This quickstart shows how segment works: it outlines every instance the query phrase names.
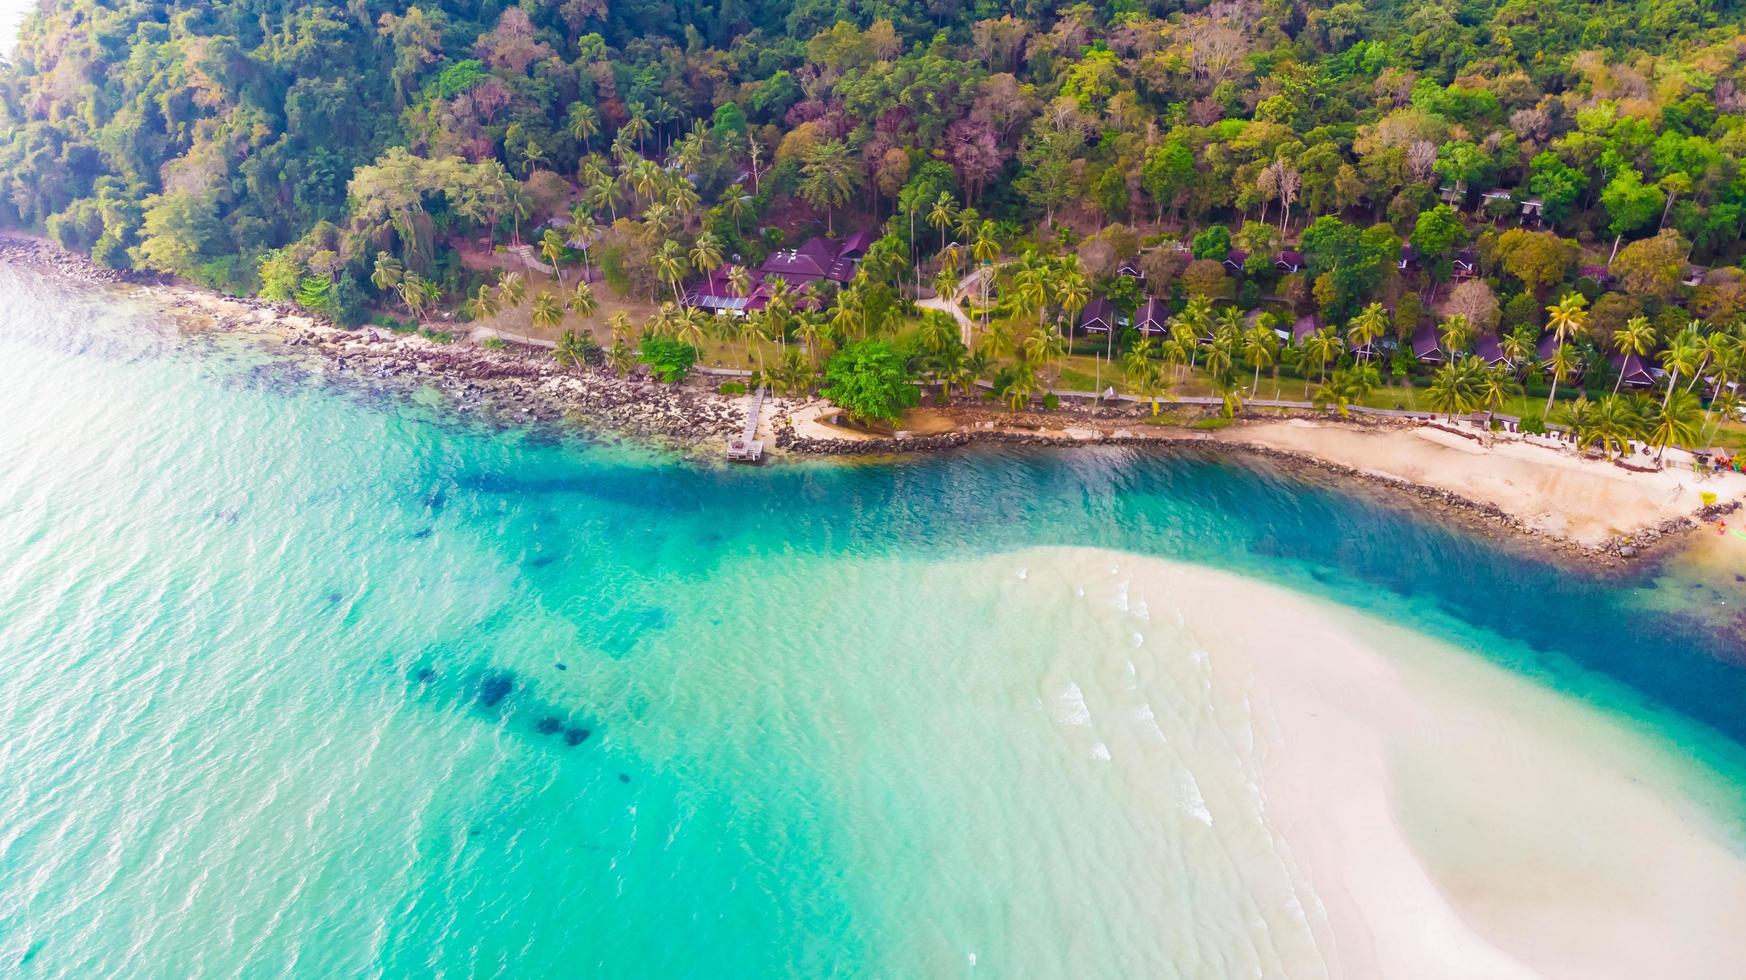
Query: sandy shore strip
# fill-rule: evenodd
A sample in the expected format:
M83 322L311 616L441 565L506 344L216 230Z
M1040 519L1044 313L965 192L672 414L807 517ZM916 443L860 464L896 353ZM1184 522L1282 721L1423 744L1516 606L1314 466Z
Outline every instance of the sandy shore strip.
M1537 531L1595 548L1674 518L1691 515L1704 506L1703 493L1715 493L1718 504L1746 501L1746 473L1698 474L1688 467L1673 466L1656 472L1637 472L1578 455L1574 450L1500 436L1489 445L1430 426L1360 428L1331 422L1288 420L1237 426L1217 433L1220 442L1296 452L1390 480L1438 488L1500 509Z
M1171 846L1205 848L1274 905L1259 908L1285 976L1420 978L1733 976L1746 949L1746 867L1724 777L1685 759L1671 740L1437 640L1277 587L1212 570L1108 551L1048 548L1001 556L1026 574L1010 586L1015 602L1062 606L1079 630L1039 686L1043 695L1068 687L1083 704L1061 731L1074 755L1110 761L1139 805L1195 815ZM1314 949L1292 938L1308 930Z

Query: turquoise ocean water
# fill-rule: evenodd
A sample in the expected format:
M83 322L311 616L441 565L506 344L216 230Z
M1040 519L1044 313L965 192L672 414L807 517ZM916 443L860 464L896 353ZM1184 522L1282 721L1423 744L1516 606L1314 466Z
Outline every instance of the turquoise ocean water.
M1235 887L1221 901L1169 890L1193 869L1128 878L1120 793L1053 762L1028 675L1047 611L1010 610L973 572L1031 545L1095 546L1210 565L1403 623L1604 707L1735 777L1746 724L1740 585L1730 577L1602 582L1514 554L1379 501L1228 462L1127 452L986 452L889 464L722 470L548 432L493 432L430 407L312 378L231 337L185 337L138 303L0 268L0 976L443 975L759 976L780 975L1216 975L1248 972L1198 929L1247 915ZM1165 904L1156 936L1088 907Z

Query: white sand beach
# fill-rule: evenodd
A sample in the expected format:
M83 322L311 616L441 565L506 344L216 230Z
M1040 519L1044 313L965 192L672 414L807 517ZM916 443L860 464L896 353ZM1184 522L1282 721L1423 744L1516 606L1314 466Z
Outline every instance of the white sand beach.
M1076 706L1063 732L1076 752L1114 760L1137 806L1198 812L1212 840L1195 846L1197 870L1220 862L1252 892L1281 977L1716 977L1737 975L1746 948L1746 851L1738 816L1721 808L1724 782L1630 722L1438 641L1282 589L1219 572L1102 550L1040 549L1003 557L1026 571L1010 588L1017 603L1084 605L1079 638L1055 660L1039 694L1069 689Z
M1490 446L1430 427L1362 428L1330 422L1293 420L1237 426L1219 433L1219 441L1293 451L1377 475L1436 488L1497 507L1538 530L1591 547L1673 517L1688 516L1702 505L1702 492L1714 492L1720 501L1746 500L1746 475L1730 473L1700 477L1687 467L1673 465L1656 473L1629 472L1604 461L1581 458L1571 451L1513 439L1500 439Z

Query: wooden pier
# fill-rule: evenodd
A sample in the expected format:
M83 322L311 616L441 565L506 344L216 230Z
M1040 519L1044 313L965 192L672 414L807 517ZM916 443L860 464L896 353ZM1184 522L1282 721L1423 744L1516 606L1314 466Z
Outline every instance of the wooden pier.
M756 438L761 408L765 396L766 388L761 385L752 397L748 412L746 425L742 436L731 441L727 451L727 457L730 462L754 464L760 463L763 455L763 443Z

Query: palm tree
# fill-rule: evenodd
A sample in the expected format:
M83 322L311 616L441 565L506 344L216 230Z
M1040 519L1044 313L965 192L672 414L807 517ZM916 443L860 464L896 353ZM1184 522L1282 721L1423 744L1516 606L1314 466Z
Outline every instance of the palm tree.
M542 235L540 250L542 255L551 266L554 277L561 286L563 282L560 261L565 249L563 241L555 230L548 228Z
M1380 302L1371 302L1348 324L1347 337L1351 349L1364 351L1365 360L1369 359L1372 344L1387 332L1390 326L1390 317Z
M556 328L562 320L562 309L557 299L550 292L542 291L534 297L531 318L533 325L546 329Z
M927 222L940 231L941 239L941 250L944 250L946 240L945 236L947 227L953 223L955 216L955 203L950 193L942 191L926 217Z
M1634 355L1640 358L1647 355L1655 340L1655 329L1646 317L1640 315L1632 317L1613 334L1613 345L1624 358ZM1622 368L1615 383L1613 394L1618 393L1624 374Z
M734 221L736 236L741 232L741 222L744 216L750 209L753 203L753 198L745 192L742 185L737 183L732 185L725 191L721 200L721 205Z
M927 351L937 355L950 348L960 346L958 342L958 329L955 321L948 315L935 311L927 311L922 318L917 335L918 340Z
M567 307L581 318L585 320L592 317L598 310L599 303L592 290L591 286L585 281L579 281L575 286L573 292L566 302Z
M608 318L608 324L611 336L614 341L629 341L631 329L631 321L628 313L621 310L613 312Z
M744 299L751 294L753 287L749 272L744 266L736 265L729 269L727 278L730 286L738 297Z
M1260 370L1265 367L1271 367L1276 361L1278 339L1271 328L1260 322L1243 334L1242 348L1244 362L1254 370L1250 397L1258 397L1258 383Z
M1558 342L1547 365L1553 381L1543 413L1550 414L1556 393L1558 384L1571 376L1575 365L1570 344Z
M416 273L406 272L396 287L400 297L414 320L420 320L429 298L425 280Z
M1157 418L1159 411L1159 399L1169 392L1170 383L1162 367L1155 367L1141 373L1135 383L1136 393L1149 401L1152 417Z
M1662 403L1664 411L1669 402L1682 372L1689 374L1694 372L1699 355L1698 348L1687 339L1686 335L1682 334L1660 354L1660 360L1663 367L1669 374L1668 387Z
M1524 325L1509 333L1502 336L1499 341L1501 353L1520 377L1533 354L1536 340L1533 328Z
M714 272L723 263L719 240L711 232L704 231L697 236L690 253L691 262L698 270L706 275Z
M1650 444L1658 446L1656 460L1658 465L1668 444L1677 443L1688 447L1697 441L1703 417L1698 397L1689 392L1679 392L1652 413L1647 421L1649 425L1648 437Z
M1591 443L1594 418L1594 406L1584 394L1570 404L1561 409L1558 421L1572 437L1579 452L1585 450Z
M1332 404L1341 418L1349 418L1349 405L1359 403L1380 385L1380 375L1374 364L1360 363L1348 368L1336 369L1330 379L1317 391L1315 403L1325 405Z
M1148 338L1143 338L1127 351L1123 359L1123 370L1127 380L1132 384L1137 384L1145 376L1156 372L1157 368L1152 358L1152 341Z
M796 337L804 344L812 369L817 372L819 348L826 335L825 325L816 313L802 317L796 329Z
M633 102L626 106L629 116L619 132L636 141L639 154L643 149L643 139L653 131L648 118L648 110L641 102Z
M514 307L519 306L525 296L526 285L524 279L520 272L504 272L500 277L497 289L505 307Z
M1090 301L1090 287L1084 276L1075 268L1069 268L1060 272L1055 279L1054 294L1057 303L1070 326L1076 315ZM1111 356L1114 332L1113 325L1111 330L1106 331L1106 361Z
M377 255L371 278L372 284L380 291L386 292L399 285L404 273L401 263L390 254L384 252Z
M1021 362L1013 371L1008 380L1003 394L1012 411L1016 413L1026 407L1034 396L1037 387L1034 370L1029 363Z
M1333 326L1329 325L1316 330L1306 337L1303 343L1304 353L1307 358L1318 366L1319 376L1318 383L1325 383L1327 366L1330 362L1338 359L1343 350L1343 342ZM1308 386L1306 381L1306 395Z
M571 135L583 144L584 152L588 151L588 140L599 132L599 117L594 108L585 103L579 101L571 104L568 113L568 128Z
M995 235L995 224L991 221L985 220L979 226L974 240L971 245L971 253L975 260L981 263L985 268L980 278L982 314L984 329L987 325L988 307L987 289L992 275L992 264L999 250Z
M654 259L655 271L660 278L668 282L673 292L675 302L682 302L680 284L683 279L686 268L685 259L677 242L669 240L662 244Z
M1016 348L1014 334L1008 321L1001 321L990 324L983 332L980 348L993 358L1000 359L1011 356Z
M587 346L574 331L565 330L560 336L553 349L554 358L560 366L582 367L586 363Z
M1480 404L1485 407L1489 415L1494 415L1508 402L1509 398L1522 394L1522 386L1508 369L1501 366L1484 368L1478 382Z
M1575 334L1581 331L1587 320L1586 300L1581 293L1567 292L1555 303L1545 308L1548 315L1548 328L1552 331L1556 343L1561 344L1565 343Z
M949 302L953 300L959 281L958 273L955 267L951 265L942 265L934 280L934 288L937 296Z
M827 233L834 233L834 210L848 202L851 198L859 169L844 141L832 139L817 143L807 155L802 166L802 174L799 186L800 195L815 207L823 206L827 213Z
M1209 344L1205 345L1204 365L1207 371L1215 375L1227 373L1232 365L1234 353L1234 343L1230 338L1220 337Z
M701 351L705 337L705 327L708 323L708 315L695 307L681 312L677 317L677 339Z
M1452 417L1472 412L1482 403L1485 368L1476 358L1463 357L1444 365L1435 373L1427 393L1427 401L1434 411L1440 411Z
M1642 418L1629 402L1620 396L1610 395L1595 405L1590 433L1593 441L1598 441L1610 461L1615 455L1622 456L1628 451L1630 440L1639 436L1642 426Z
M467 300L466 311L471 320L480 321L488 319L496 315L498 311L498 303L488 286L480 285L472 296Z
M1221 398L1221 407L1224 417L1233 418L1243 410L1242 388L1235 377L1228 371L1215 374L1212 380L1213 391Z
M1458 352L1464 352L1472 339L1473 329L1471 322L1464 314L1454 314L1445 319L1440 331L1440 338L1446 351L1454 358Z
M636 353L627 340L620 338L615 340L611 347L606 351L606 362L615 375L622 377L630 373L636 363Z

